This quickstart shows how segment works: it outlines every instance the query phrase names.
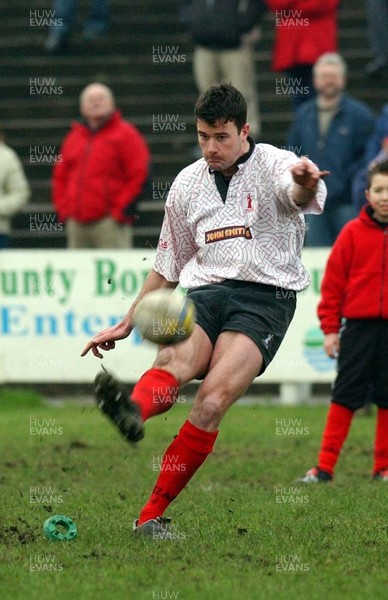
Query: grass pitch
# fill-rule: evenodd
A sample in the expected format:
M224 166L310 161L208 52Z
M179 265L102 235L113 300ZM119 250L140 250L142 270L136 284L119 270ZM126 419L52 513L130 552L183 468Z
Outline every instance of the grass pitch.
M136 539L131 534L132 521L149 495L157 475L162 453L186 417L189 407L181 405L146 424L146 438L135 447L129 446L96 408L70 404L59 407L46 406L37 395L5 390L0 391L1 470L0 475L0 563L1 595L3 599L147 600L161 599L195 600L366 599L387 598L388 484L370 481L375 417L356 417L339 464L334 484L304 487L293 481L315 463L327 407L238 406L231 409L224 420L214 453L166 513L174 519L176 542ZM43 536L42 523L52 514L66 514L78 525L78 538L70 542L50 542Z

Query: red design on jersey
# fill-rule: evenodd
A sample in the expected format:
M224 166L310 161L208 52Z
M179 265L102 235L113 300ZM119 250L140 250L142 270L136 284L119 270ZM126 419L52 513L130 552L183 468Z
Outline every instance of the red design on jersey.
M249 212L253 212L255 209L253 205L253 201L252 194L251 192L244 192L244 196L246 193L246 197L244 199L244 211L245 213Z

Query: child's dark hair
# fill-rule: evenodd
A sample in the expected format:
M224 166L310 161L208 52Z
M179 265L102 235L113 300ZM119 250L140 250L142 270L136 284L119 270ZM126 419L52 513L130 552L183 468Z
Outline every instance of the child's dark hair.
M375 174L381 174L388 175L388 160L385 160L381 162L374 165L368 172L368 182L367 188L368 190L371 186L372 180Z
M194 112L195 118L203 120L210 126L214 126L218 120L226 124L229 121L233 121L237 127L239 134L247 119L247 107L246 102L241 93L233 86L229 84L219 84L211 87L200 95L195 105Z

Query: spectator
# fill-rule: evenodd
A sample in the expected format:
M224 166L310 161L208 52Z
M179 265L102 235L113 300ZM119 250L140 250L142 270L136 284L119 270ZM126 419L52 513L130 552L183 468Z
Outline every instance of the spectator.
M372 61L368 63L365 70L367 75L371 77L379 77L388 66L388 0L367 0L368 33L370 49L374 57Z
M307 246L331 246L345 223L357 215L352 203L351 190L352 179L362 163L367 140L373 128L374 122L373 114L365 104L344 93L346 82L346 65L341 56L333 53L327 53L319 58L314 66L313 75L317 97L303 104L297 111L288 136L288 148L300 155L305 155L331 173L326 180L328 195L325 210L318 223L311 214L306 218L307 230Z
M0 249L8 248L10 244L11 218L27 201L30 195L30 189L24 173L22 165L16 153L4 142L5 138L4 134L0 131Z
M53 179L53 200L60 220L67 223L68 248L126 248L132 245L132 234L130 226L134 222L136 203L144 188L149 170L149 150L143 137L133 125L123 120L119 111L115 109L115 103L111 90L103 84L93 83L84 89L80 97L80 111L85 121L74 125L64 140L60 153L60 158L54 168Z
M365 405L366 398L370 397L377 406L377 419L374 452L373 480L388 482L388 382L387 359L388 337L388 280L386 272L388 249L386 242L388 227L388 160L375 166L369 174L366 196L368 202L357 219L346 225L335 244L330 255L322 283L322 298L318 307L318 314L325 337L324 344L326 353L332 358L338 357L338 373L334 386L318 459L318 465L309 470L300 481L308 484L332 481L336 464L350 428L355 411Z
M292 97L295 110L303 102L315 96L312 78L312 68L317 59L324 53L337 51L337 8L341 0L266 0L267 7L276 14L276 25L275 44L273 56L273 70L277 72L285 72L289 79L286 86L287 92Z
M193 65L195 81L200 93L204 92L212 85L217 84L224 80L230 82L241 91L246 100L248 108L248 119L251 135L254 139L260 135L261 127L255 70L253 45L260 39L259 23L265 10L264 0L184 0L183 4L185 19L195 46L193 58Z
M52 8L54 12L54 17L56 24L51 30L45 44L46 51L50 53L63 53L68 50L71 31L75 20L77 0L53 0ZM105 33L108 27L109 17L109 4L108 0L89 0L89 14L84 26L83 37L88 40L95 40Z

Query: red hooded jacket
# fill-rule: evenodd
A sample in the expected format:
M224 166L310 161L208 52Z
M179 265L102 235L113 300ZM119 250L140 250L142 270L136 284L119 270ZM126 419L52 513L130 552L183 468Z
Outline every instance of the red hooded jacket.
M377 318L388 319L388 224L379 223L372 217L373 209L367 204L362 210L358 218L351 221L343 228L336 241L329 257L321 288L322 298L318 306L318 314L324 334L338 333L342 317L350 319L368 319Z
M340 0L266 0L266 4L270 10L276 13L276 28L273 58L273 71L283 71L301 65L312 65L324 52L337 52L337 10Z
M136 200L143 189L149 170L150 154L144 138L134 126L123 119L119 111L115 111L107 123L94 132L85 124L76 122L65 138L60 151L60 158L54 167L53 176L53 200L60 221L65 221L70 218L82 223L92 222L111 215L117 222L132 223L134 219L130 207Z

